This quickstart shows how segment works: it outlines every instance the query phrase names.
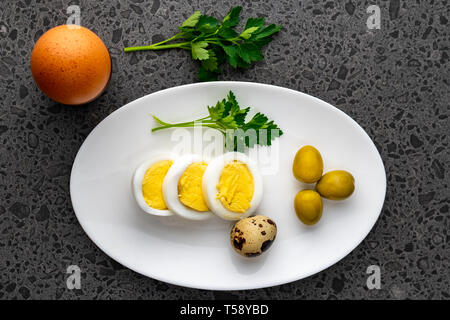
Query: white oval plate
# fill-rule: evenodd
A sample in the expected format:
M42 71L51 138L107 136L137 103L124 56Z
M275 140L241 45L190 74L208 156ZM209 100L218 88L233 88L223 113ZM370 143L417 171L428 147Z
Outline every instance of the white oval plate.
M386 188L386 177L382 160L372 141L361 127L347 115L329 104L311 96L292 90L269 85L240 82L213 82L187 85L156 92L132 102L111 114L92 131L79 150L72 168L70 187L73 208L83 229L99 248L116 261L141 274L176 285L205 289L222 290L252 289L283 284L310 276L334 264L351 252L367 235L377 220L383 205ZM166 217L149 216L140 209L132 194L131 181L134 170L151 155L157 152L170 152L175 143L170 140L172 130L164 130L152 134L150 129L156 125L150 115L155 115L168 122L186 121L203 117L207 114L206 105L213 105L230 91L234 92L241 106L251 106L253 112L263 112L281 127L285 134L279 139L280 161L274 174L264 175L264 196L257 213L269 216L276 221L278 228L277 239L266 253L256 258L244 258L234 252L229 242L231 223L215 217L205 221L188 221L176 216ZM325 201L322 219L313 227L304 226L297 218L293 208L293 198L304 186L293 178L291 168L296 151L304 144L313 145L320 151L324 160L324 170L342 169L350 171L355 176L356 186L354 194L344 201Z

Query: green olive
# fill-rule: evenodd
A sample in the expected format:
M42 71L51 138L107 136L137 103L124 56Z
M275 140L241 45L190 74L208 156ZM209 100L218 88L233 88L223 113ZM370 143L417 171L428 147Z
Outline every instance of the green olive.
M349 197L354 191L355 187L354 183L355 181L353 176L349 172L342 170L335 170L327 173L320 179L316 186L316 190L322 197L333 200L341 200Z
M316 191L312 190L303 190L298 192L294 200L294 206L297 216L304 224L309 225L313 225L319 221L322 215L323 208L322 199L320 195Z
M296 179L302 182L307 183L314 183L318 181L321 177L323 172L323 161L320 152L315 148L311 146L303 146L297 153L294 159L293 166L293 174Z

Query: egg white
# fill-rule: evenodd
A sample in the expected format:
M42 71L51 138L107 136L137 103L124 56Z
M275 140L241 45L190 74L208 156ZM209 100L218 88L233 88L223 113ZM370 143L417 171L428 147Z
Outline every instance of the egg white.
M176 161L176 155L169 153L163 153L151 156L136 169L132 181L132 187L133 193L137 203L142 210L147 213L152 215L159 216L172 216L173 214L169 209L164 210L156 209L149 206L144 200L142 184L146 172L154 163L165 160L169 160Z
M208 206L212 212L221 218L227 220L238 220L249 216L256 210L262 200L263 188L263 180L257 167L256 163L246 156L245 154L237 152L230 152L216 158L210 162L204 174L202 182L202 188L205 200ZM246 164L253 178L254 188L254 192L253 197L250 203L250 208L244 213L239 213L231 211L224 207L221 202L217 197L218 192L217 187L222 172L226 164L234 160L235 160Z
M204 161L207 162L198 155L184 155L176 160L168 171L163 183L163 192L164 200L168 208L177 215L183 218L193 220L204 220L210 218L213 214L211 211L201 212L190 208L186 206L179 200L178 187L178 183L182 175L185 171L192 163Z

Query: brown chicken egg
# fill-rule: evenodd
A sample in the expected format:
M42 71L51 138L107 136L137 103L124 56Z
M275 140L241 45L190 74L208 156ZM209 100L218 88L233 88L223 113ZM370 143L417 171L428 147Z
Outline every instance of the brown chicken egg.
M257 215L242 219L233 226L230 236L231 244L236 252L243 256L252 257L260 255L268 249L272 244L276 237L277 229L275 222L271 219L265 216Z
M103 42L95 33L84 27L72 25L63 25L51 29L42 35L35 45L31 55L31 70L36 83L43 93L57 102L68 105L78 105L87 103L100 96L108 84L111 74L111 59L108 50Z

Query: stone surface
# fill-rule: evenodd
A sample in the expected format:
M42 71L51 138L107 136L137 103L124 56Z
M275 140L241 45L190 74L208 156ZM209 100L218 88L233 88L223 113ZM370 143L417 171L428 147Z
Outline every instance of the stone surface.
M450 298L449 255L449 174L450 28L448 20L450 5L447 1L419 2L394 0L378 1L381 11L381 30L368 30L366 9L375 1L213 1L111 0L81 1L19 0L4 2L0 10L0 299L141 298L145 299L176 298L221 299L227 298L382 299ZM216 292L177 287L141 276L114 262L94 245L80 227L73 212L69 195L69 172L76 153L89 132L106 116L124 104L142 96L163 89L196 81L197 66L183 51L151 52L128 54L121 52L124 46L150 43L173 34L180 23L197 9L212 15L223 16L231 6L242 3L244 16L265 16L269 22L283 23L284 29L265 50L266 59L247 71L236 71L226 67L221 79L269 83L298 90L320 98L338 107L357 121L373 139L381 154L386 168L388 184L386 201L379 220L366 239L348 256L327 270L306 279L276 287L250 291ZM29 61L33 43L49 28L67 22L66 8L71 4L80 4L82 24L97 33L110 49L114 70L109 88L98 100L84 107L65 107L51 101L38 90L30 74ZM66 289L66 267L76 263L82 270L82 290ZM369 265L380 265L382 282L381 290L368 290L366 270Z

